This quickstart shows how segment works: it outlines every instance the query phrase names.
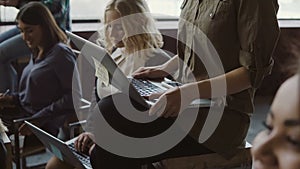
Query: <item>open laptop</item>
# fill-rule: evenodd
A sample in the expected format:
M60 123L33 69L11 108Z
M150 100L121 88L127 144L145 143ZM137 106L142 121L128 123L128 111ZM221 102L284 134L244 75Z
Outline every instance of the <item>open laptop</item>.
M58 158L63 161L65 161L70 164L79 169L92 169L89 156L86 155L78 152L75 150L74 145L76 138L70 140L66 142L64 142L56 138L38 127L27 121L25 121L25 122L33 133L34 133L39 140L44 144L46 148L50 151Z
M140 104L146 107L150 107L155 102L147 100L143 97L145 94L145 90L149 95L149 90L152 89L150 93L154 92L158 92L163 91L168 89L166 88L156 82L154 82L147 80L128 78L123 73L110 55L106 51L106 50L98 45L91 42L79 36L67 31L67 35L69 36L71 40L81 52L85 57L90 57L98 60L101 64L107 70L108 74L109 83L124 93L129 93L129 97L131 98ZM208 99L196 99L190 104L189 108L200 107L210 107L213 102ZM168 88L173 85L178 83L163 82L160 84L169 84Z

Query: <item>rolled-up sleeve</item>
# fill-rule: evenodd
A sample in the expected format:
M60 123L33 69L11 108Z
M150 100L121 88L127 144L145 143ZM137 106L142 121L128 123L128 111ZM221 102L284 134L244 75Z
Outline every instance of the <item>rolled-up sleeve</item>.
M253 88L258 88L265 76L270 75L272 68L274 62L272 56L274 49L276 46L279 35L280 30L279 29L276 15L278 10L278 5L277 0L263 0L265 1L257 0L242 0L237 4L239 5L238 20L238 27L239 37L241 48L239 54L239 61L242 66L249 70L251 84Z

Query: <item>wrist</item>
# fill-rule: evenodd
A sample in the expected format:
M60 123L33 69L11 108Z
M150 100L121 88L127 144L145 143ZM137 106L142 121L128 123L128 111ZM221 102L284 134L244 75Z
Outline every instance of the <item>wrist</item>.
M186 101L191 102L196 99L199 99L201 97L199 92L198 87L196 84L192 83L187 83L189 84L185 84L179 87L181 93L181 97L185 99Z

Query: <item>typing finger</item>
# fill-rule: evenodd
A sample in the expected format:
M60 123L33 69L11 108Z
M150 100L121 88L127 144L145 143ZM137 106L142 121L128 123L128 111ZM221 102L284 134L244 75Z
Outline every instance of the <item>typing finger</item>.
M82 141L81 148L82 151L84 152L86 150L89 145L89 140L90 140L88 136L85 136Z
M79 144L78 140L75 140L74 145L75 149L78 150L79 150Z
M80 151L81 149L82 135L80 135L75 142L75 146L76 150Z

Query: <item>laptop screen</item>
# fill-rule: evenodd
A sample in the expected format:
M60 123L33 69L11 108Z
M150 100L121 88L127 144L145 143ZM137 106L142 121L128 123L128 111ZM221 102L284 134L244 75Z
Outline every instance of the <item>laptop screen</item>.
M70 32L67 32L68 36L70 37L72 41L81 51L81 55L88 58L86 59L88 60L92 60L98 62L105 68L108 73L108 83L112 85L125 94L128 94L130 98L134 100L138 103L145 107L149 107L148 102L147 104L145 100L132 85L125 75L124 74L119 68L118 66L113 59L107 52L105 49L85 39Z
M38 127L27 121L25 121L25 122L30 129L36 136L44 145L48 150L52 152L55 156L59 158L60 160L68 162L70 164L71 164L77 168L83 169L87 168L91 168L90 165L90 164L83 165L83 164L75 154L76 153L72 151L66 143L60 140L48 133Z

